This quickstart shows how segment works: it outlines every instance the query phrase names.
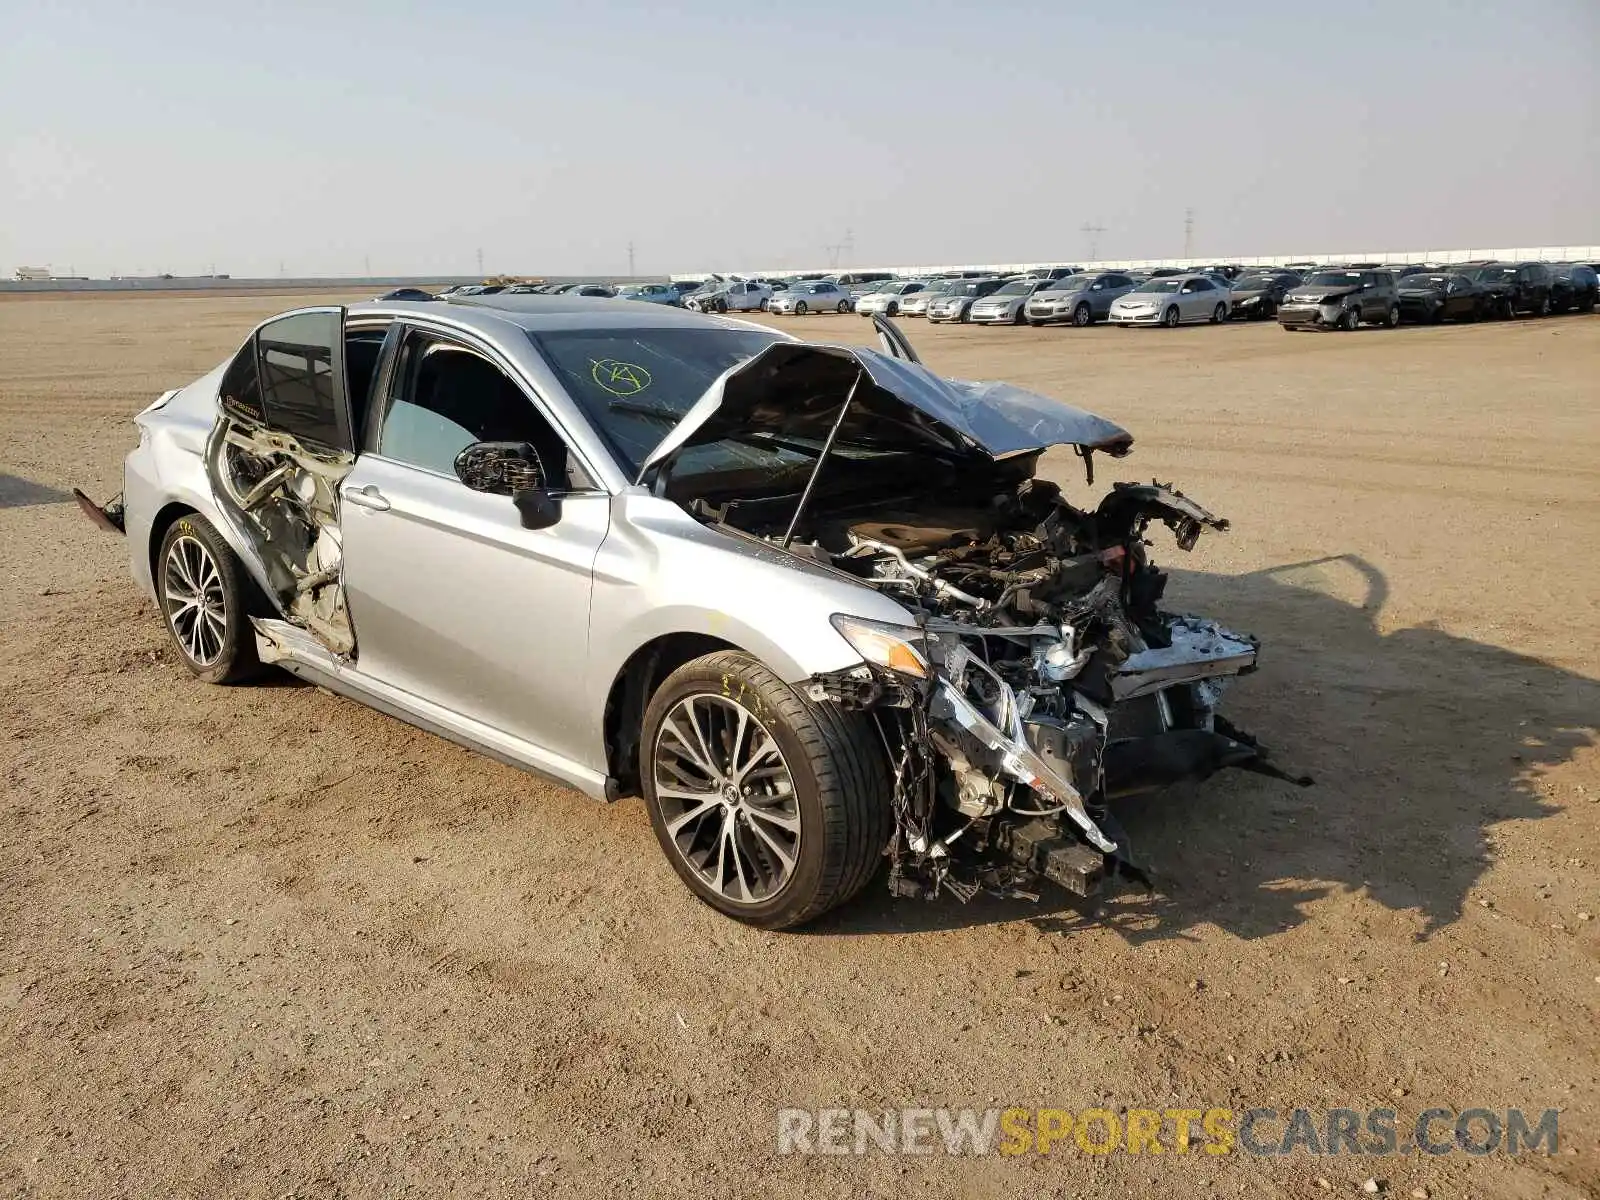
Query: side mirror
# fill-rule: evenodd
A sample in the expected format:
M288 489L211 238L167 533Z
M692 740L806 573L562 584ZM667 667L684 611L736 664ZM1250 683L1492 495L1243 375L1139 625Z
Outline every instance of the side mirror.
M550 527L559 521L560 515L559 501L547 491L545 471L535 448L528 442L491 442L475 442L461 451L453 462L456 476L471 490L492 494L509 495L518 511L524 528L536 530Z
M453 463L456 476L471 490L493 494L514 495L517 491L545 487L544 472L536 451L530 443L489 441L471 443L457 455Z

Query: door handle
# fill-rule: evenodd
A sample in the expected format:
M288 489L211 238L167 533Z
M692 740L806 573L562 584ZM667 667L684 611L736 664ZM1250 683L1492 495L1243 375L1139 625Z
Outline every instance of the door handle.
M392 507L376 485L370 483L359 489L347 488L342 491L343 498L355 506L376 511L387 511Z

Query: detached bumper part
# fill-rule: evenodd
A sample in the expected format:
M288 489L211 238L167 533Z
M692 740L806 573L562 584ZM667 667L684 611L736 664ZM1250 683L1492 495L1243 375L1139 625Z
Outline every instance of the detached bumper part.
M103 530L118 534L125 534L125 523L123 498L120 493L102 506L96 505L81 489L73 488L72 495L86 516Z

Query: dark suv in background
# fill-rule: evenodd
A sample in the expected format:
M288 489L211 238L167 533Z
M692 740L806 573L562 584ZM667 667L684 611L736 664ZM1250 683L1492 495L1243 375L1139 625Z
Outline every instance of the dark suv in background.
M1550 313L1552 306L1551 270L1544 264L1537 262L1507 263L1496 262L1462 267L1459 272L1473 279L1490 294L1490 304L1497 314L1508 318L1523 313L1544 316Z
M1551 302L1555 311L1564 312L1574 310L1591 313L1600 301L1600 276L1593 267L1579 263L1559 263L1550 265L1552 291Z
M1279 323L1286 330L1304 328L1354 330L1363 322L1393 328L1400 323L1400 309L1395 275L1388 269L1346 267L1326 267L1313 272L1298 286L1291 289L1278 308Z

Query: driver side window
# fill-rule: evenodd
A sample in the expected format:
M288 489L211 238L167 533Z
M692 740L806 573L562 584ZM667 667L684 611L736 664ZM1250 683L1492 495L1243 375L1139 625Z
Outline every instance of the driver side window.
M453 477L455 457L471 443L483 441L529 442L536 448L547 488L564 489L575 486L569 478L569 456L564 441L519 385L485 357L458 343L413 330L407 333L392 375L382 422L376 433L373 450L388 459Z

